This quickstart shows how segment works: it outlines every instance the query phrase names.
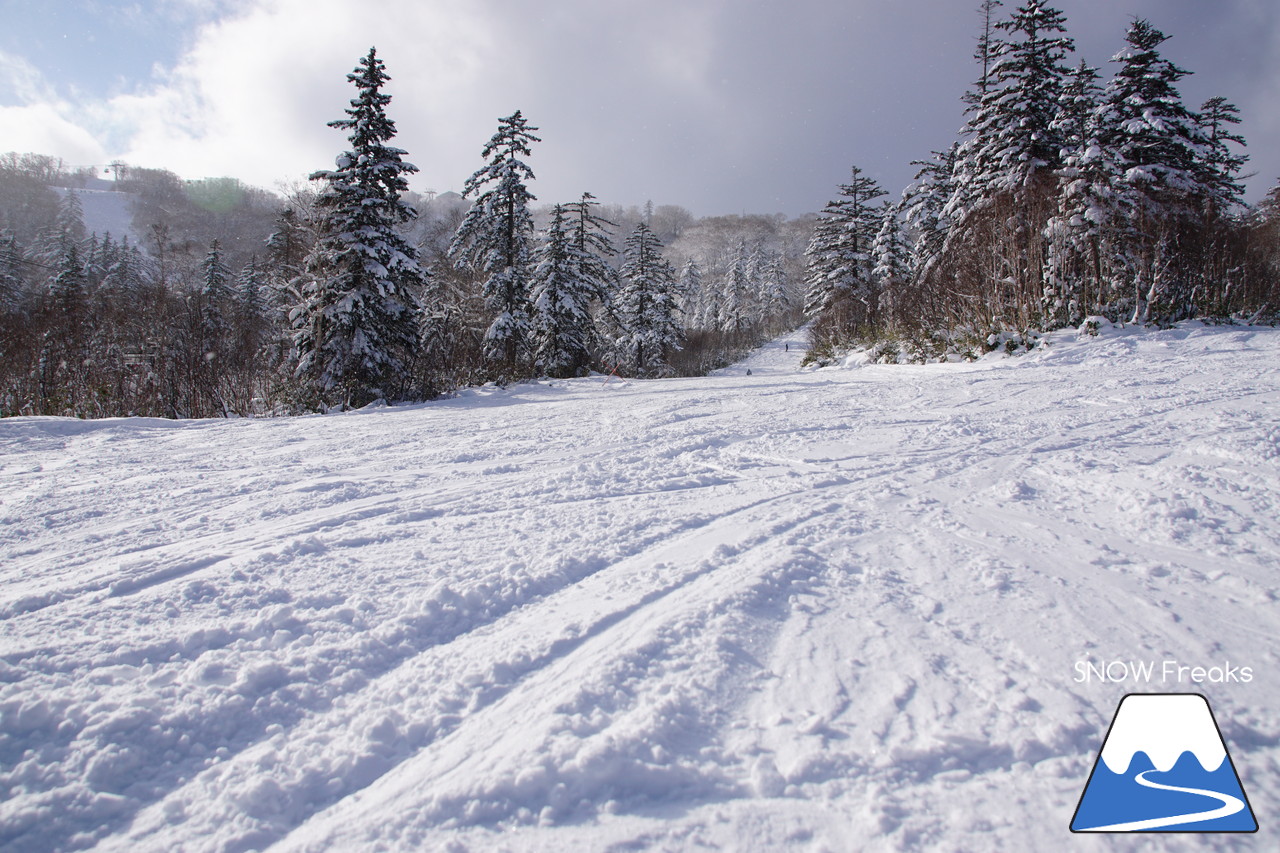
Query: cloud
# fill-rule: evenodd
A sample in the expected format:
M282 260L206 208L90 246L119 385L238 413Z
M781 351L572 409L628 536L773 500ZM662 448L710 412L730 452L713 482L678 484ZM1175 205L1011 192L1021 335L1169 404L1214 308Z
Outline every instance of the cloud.
M355 91L345 77L373 44L387 65L399 144L421 170L413 187L460 190L500 118L520 108L545 140L534 148L535 194L546 203L576 198L585 189L610 203L677 203L703 214L818 210L855 163L872 174L894 195L911 177L911 161L948 146L963 121L960 96L970 84L977 5L908 0L887 4L870 0L797 0L784 6L767 0L649 0L643 4L584 0L363 0L165 0L152 8L166 25L175 60L97 100L73 90L54 92L30 61L0 55L0 88L24 93L11 107L47 107L22 113L25 137L92 151L91 140L110 158L172 170L186 177L229 175L266 187L329 167L348 141L325 124L340 117ZM1280 172L1280 162L1265 141L1280 133L1274 104L1280 73L1280 17L1269 0L1227 0L1211 9L1187 0L1126 0L1097 10L1085 0L1062 0L1082 56L1107 68L1132 13L1160 11L1178 60L1201 72L1189 80L1188 102L1203 83L1242 106L1255 168ZM14 130L0 124L0 150L13 146Z
M43 153L59 157L72 166L99 165L108 160L105 150L94 136L82 127L66 119L51 104L35 104L27 106L0 106L0 126L6 129L0 137L0 152Z
M329 165L346 141L324 125L340 116L355 92L344 77L374 44L394 79L387 89L395 98L391 116L401 122L401 134L466 91L484 35L468 2L401 4L385 2L348 3L337 0L276 0L201 26L183 59L150 90L119 96L88 110L91 120L129 162L166 167L188 176L229 174L268 186L278 179L299 177Z
M0 101L9 106L49 103L57 100L54 91L38 68L22 57L0 50Z

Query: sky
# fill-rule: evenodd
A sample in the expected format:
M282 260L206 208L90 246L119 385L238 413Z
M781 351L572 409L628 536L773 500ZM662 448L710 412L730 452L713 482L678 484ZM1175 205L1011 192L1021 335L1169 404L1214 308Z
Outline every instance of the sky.
M185 178L230 176L273 191L305 184L308 173L329 167L348 143L328 122L342 117L355 90L345 77L373 45L386 64L398 145L421 171L410 180L413 190L460 191L501 118L520 109L542 138L528 161L538 178L531 187L541 202L571 201L587 190L608 204L680 204L698 215L781 213L792 216L820 210L855 164L895 196L915 175L912 163L950 145L964 121L961 97L978 75L972 56L979 27L978 0L462 0L156 0L152 2L0 0L0 151L51 153L78 167L116 160L175 172ZM1169 36L1162 54L1193 74L1179 84L1189 107L1219 94L1240 107L1250 160L1247 200L1256 201L1280 179L1280 4L1269 0L1060 0L1077 53L1107 74L1130 20L1144 17ZM1004 14L1021 3L1005 0Z

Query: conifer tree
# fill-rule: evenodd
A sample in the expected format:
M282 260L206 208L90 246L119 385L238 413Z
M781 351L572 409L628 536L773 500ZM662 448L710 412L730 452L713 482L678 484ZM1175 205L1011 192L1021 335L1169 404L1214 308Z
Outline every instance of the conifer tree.
M1098 145L1101 90L1097 70L1082 59L1067 81L1060 99L1060 111L1053 128L1062 138L1064 157L1058 173L1059 187L1055 211L1043 230L1047 245L1043 311L1049 326L1078 325L1087 316L1102 312L1109 296L1106 271L1107 213L1121 174L1118 162Z
M995 16L995 10L1004 4L999 0L983 0L978 10L982 18L982 30L979 36L973 57L979 64L981 72L974 91L968 93L961 99L968 105L966 112L979 107L992 87L992 75L995 63L1006 45L994 33L999 28Z
M397 230L417 214L401 197L408 187L406 176L418 170L401 158L407 152L389 145L397 130L385 111L392 97L381 90L389 78L373 47L347 79L359 90L344 118L328 123L332 127L349 132L350 149L337 157L334 170L315 172L311 178L324 184L316 200L320 235L307 260L302 304L293 311L299 374L310 379L324 403L357 406L406 391L413 357L418 346L419 294L427 277L414 251Z
M235 305L236 327L239 338L237 346L242 355L254 353L261 344L267 325L265 318L262 275L255 255L242 269L237 279L235 289Z
M739 336L746 332L751 323L750 313L751 309L750 297L755 287L748 248L745 239L739 239L732 252L720 286L720 297L718 305L718 329L729 336Z
M637 376L656 376L667 369L665 358L667 352L679 346L680 332L676 318L675 271L662 254L662 244L642 220L627 239L624 248L624 262L620 270L622 284L617 300L617 311L622 329L622 335L618 347Z
M127 235L121 242L118 250L103 279L102 288L109 298L124 302L137 298L144 284L145 263L137 246L130 244Z
M270 275L274 289L282 293L298 286L297 279L303 273L304 265L314 242L304 219L293 206L287 206L277 216L274 229L266 241L266 262L262 271Z
M584 371L590 358L589 346L593 333L590 303L597 290L595 283L585 277L583 260L567 226L564 206L557 204L553 210L553 217L537 249L531 294L534 359L537 369L552 377L571 377Z
M585 191L578 201L565 205L566 220L572 222L571 242L574 248L578 276L587 292L598 307L597 314L603 318L603 324L616 324L612 302L613 292L617 282L617 274L609 259L617 253L612 241L612 229L618 226L595 211L600 206L591 193ZM592 323L589 344L593 349L601 344L600 323Z
M53 274L49 280L48 291L54 310L65 320L78 325L83 318L86 297L87 283L79 243L69 234L64 231L61 238Z
M783 255L780 251L768 251L762 259L759 268L757 291L757 299L761 321L767 324L771 331L780 331L788 320L792 309L792 299L788 288Z
M929 277L941 255L949 229L950 222L945 213L947 203L954 191L953 179L958 145L953 144L946 152L933 152L932 160L912 162L918 168L914 182L904 190L901 205L909 250L909 269L912 280L918 284Z
M528 205L535 199L525 183L535 178L532 171L522 158L531 155L530 143L541 141L518 110L510 116L500 119L499 129L481 151L488 164L471 176L464 185L463 197L475 196L475 201L461 224L448 251L458 265L469 265L484 277L483 292L492 318L484 336L485 358L503 374L519 373L530 354L532 343L529 292L533 269L531 240L534 228Z
M872 202L886 194L878 184L854 165L851 183L839 186L839 197L827 204L818 222L806 253L808 288L804 313L819 320L814 332L827 343L838 342L874 319L876 289L872 278L871 247L880 225L878 210Z
M202 277L201 297L202 305L202 318L208 331L214 334L222 334L230 325L230 313L233 307L234 292L231 271L224 261L220 241L214 239L201 267Z
M1228 143L1243 147L1246 143L1243 137L1230 128L1241 123L1238 108L1222 97L1213 97L1203 104L1197 117L1198 125L1205 142L1200 160L1202 173L1201 182L1206 186L1208 206L1207 215L1210 220L1240 205L1244 190L1238 179L1240 171L1249 158L1233 150Z
M1044 291L1045 246L1042 231L1055 209L1057 170L1061 165L1062 139L1056 129L1068 70L1061 62L1073 49L1073 41L1065 35L1065 18L1041 0L1028 0L1008 19L995 26L1008 34L991 68L989 84L965 128L967 137L958 150L954 188L946 213L952 224L945 251L969 282L964 291L975 300L1000 306L990 313L994 322L1010 321L1022 328L1038 323ZM1008 312L1007 319L994 316Z
M1056 169L1061 165L1062 138L1057 128L1061 97L1070 71L1061 63L1074 49L1073 40L1066 36L1065 16L1040 0L1027 0L1010 19L996 25L1011 36L993 72L999 93L992 101L994 108L991 114L980 115L976 130L984 137L978 158L996 167L998 173L990 176L995 189L1013 189L1029 185L1037 172Z
M1203 154L1207 141L1197 119L1184 105L1175 83L1189 73L1161 56L1158 48L1169 38L1143 19L1133 21L1126 36L1127 47L1113 59L1121 66L1106 89L1097 113L1095 142L1101 157L1112 160L1106 169L1116 176L1106 207L1095 214L1110 233L1114 250L1110 258L1114 286L1130 290L1134 321L1177 319L1189 308L1189 297L1178 269L1182 261L1177 254L1179 235L1185 228L1199 226L1212 189L1204 181Z
M678 277L677 291L686 328L702 328L697 322L696 315L702 288L702 271L695 257L691 255L682 267Z
M590 192L584 192L579 200L565 205L566 222L572 224L571 241L576 251L580 275L594 286L596 298L603 298L615 276L608 259L616 253L611 237L611 230L616 224L602 217L594 209L601 206Z
M873 270L872 274L878 283L880 294L880 310L885 323L892 326L900 325L903 318L906 285L909 277L907 250L902 234L902 224L898 205L886 204L883 208L882 221L872 247Z

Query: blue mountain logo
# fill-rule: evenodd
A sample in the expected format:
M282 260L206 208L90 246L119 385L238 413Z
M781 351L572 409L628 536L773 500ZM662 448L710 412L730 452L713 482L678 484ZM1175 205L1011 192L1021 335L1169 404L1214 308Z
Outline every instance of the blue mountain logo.
M1201 694L1128 694L1121 701L1069 827L1074 832L1257 832L1258 825L1207 700Z

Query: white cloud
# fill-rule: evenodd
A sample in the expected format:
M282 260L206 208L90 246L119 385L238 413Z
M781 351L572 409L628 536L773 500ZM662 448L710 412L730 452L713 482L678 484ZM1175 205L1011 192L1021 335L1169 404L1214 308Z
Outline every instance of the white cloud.
M168 168L188 176L231 174L269 187L276 179L295 178L328 166L346 141L324 124L341 116L354 91L344 77L374 44L393 78L387 89L395 98L391 115L399 122L402 139L432 116L447 114L470 89L486 37L471 4L454 0L424 4L368 2L357 5L341 0L276 0L201 27L182 61L149 91L120 96L88 110L90 119L130 162Z
M105 150L93 136L82 127L67 120L51 104L35 104L27 106L0 106L0 152L33 153L49 154L63 159L69 166L102 165L108 160Z
M24 58L0 51L0 99L9 105L42 103L55 100L54 92L38 69Z
M399 144L422 170L414 187L460 190L500 117L520 108L543 137L530 162L538 176L534 191L544 203L570 199L587 189L609 203L685 203L706 214L777 206L795 213L818 209L855 161L895 192L911 177L910 161L948 144L963 118L959 98L969 81L975 14L968 4L940 10L934 1L802 0L783 6L764 0L649 0L645 4L595 0L161 0L145 7L180 29L169 43L183 45L180 60L120 89L126 93L97 103L76 90L54 92L31 63L0 55L0 104L5 86L23 95L10 106L45 108L21 113L23 132L0 124L0 151L45 141L48 152L74 161L99 147L102 161L116 157L192 177L231 175L265 187L328 167L348 142L325 123L341 117L355 90L344 78L373 44L387 65ZM1275 138L1276 49L1249 63L1205 44L1192 83L1245 75L1251 84L1223 90L1245 113L1255 167L1270 173L1276 161L1263 141ZM1106 10L1092 10L1085 0L1066 0L1070 25L1087 57L1102 64L1119 42L1130 13L1160 0L1126 0ZM1223 37L1252 32L1250 56L1280 30L1270 0L1233 0L1230 15L1221 16ZM1168 23L1188 50L1207 41L1193 26L1212 13L1201 11Z

